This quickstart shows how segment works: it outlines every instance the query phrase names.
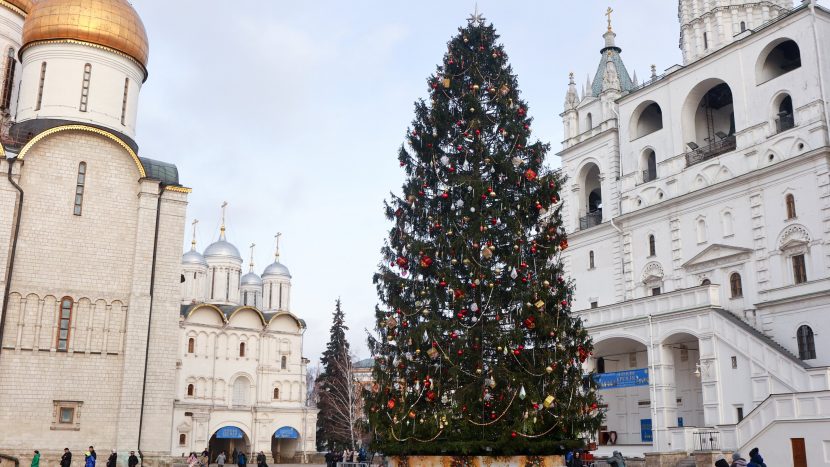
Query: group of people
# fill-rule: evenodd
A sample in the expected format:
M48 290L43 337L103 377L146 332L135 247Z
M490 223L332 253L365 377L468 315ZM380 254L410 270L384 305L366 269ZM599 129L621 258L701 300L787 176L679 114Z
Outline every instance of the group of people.
M97 458L97 454L93 446L89 446L88 450L84 452L84 467L96 467ZM60 467L71 467L72 461L72 454L69 448L65 448L60 461ZM106 467L116 467L118 456L117 452L114 448L106 461ZM134 451L130 451L128 459L128 467L135 467L139 465L139 460ZM31 467L39 467L40 461L40 454L39 450L35 450L31 463Z
M330 451L326 453L325 458L327 467L335 467L339 462L356 463L362 463L367 461L367 454L364 448L362 447L358 450L349 450L347 449L341 452Z
M208 450L206 448L198 457L195 452L191 452L187 462L189 467L208 467L210 458ZM234 449L231 456L229 464L241 467L248 465L248 458L245 453ZM223 467L229 460L225 452L221 451L215 458L215 462L218 466ZM256 456L256 462L258 467L268 467L267 458L262 450Z
M742 457L739 451L732 454L732 461L731 465L724 457L720 459L715 463L715 467L767 467L757 447L756 447L749 451L749 461Z

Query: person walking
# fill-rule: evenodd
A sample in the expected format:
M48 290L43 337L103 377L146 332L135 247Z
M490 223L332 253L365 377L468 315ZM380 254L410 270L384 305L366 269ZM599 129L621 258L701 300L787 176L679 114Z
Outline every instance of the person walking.
M95 451L93 446L89 446L89 450L90 454L97 463L97 454Z
M267 461L263 451L260 451L257 455L256 459L258 467L267 467Z
M139 463L138 457L136 456L134 451L130 451L130 455L128 459L128 467L136 467Z
M89 450L84 453L85 459L84 467L95 467L96 458L95 460L95 458Z
M70 467L71 465L71 461L72 455L69 449L67 448L66 447L60 461L60 467Z
M231 456L232 462L232 464L236 465L237 464L238 456L238 452L235 447L232 452L232 458Z
M607 460L608 464L612 467L625 467L625 461L622 455L619 451L613 451L612 456Z
M739 452L734 452L732 455L733 463L732 461L731 467L747 467L748 465L747 461L743 458Z
M216 462L219 467L224 467L225 463L227 459L225 454L222 450L218 456L217 455Z
M33 458L31 462L31 467L39 467L40 455L39 451L35 449Z
M247 458L244 452L239 452L237 456L237 466L242 467L246 466L247 462Z
M108 458L106 463L106 467L116 467L117 461L117 453L115 449L112 449L111 453Z
M187 464L188 462L188 467L195 467L198 463L198 459L195 453L191 452L189 458L188 456Z

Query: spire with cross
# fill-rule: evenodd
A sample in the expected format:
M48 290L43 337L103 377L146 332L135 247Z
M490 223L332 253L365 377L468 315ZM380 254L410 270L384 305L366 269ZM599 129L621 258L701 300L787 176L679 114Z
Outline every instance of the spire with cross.
M228 205L228 201L224 201L222 205L221 206L221 217L220 236L220 240L225 240L225 236L226 226L225 222L226 216L226 209Z
M275 262L279 262L280 254L280 252L279 245L282 234L283 233L279 232L275 235L275 241L276 245L275 250Z
M249 266L250 270L249 272L253 273L254 271L254 249L256 245L255 243L252 243L249 248L250 248L250 255Z
M196 226L199 222L199 220L195 218L192 222L192 236L191 247L191 251L196 251L196 246L197 242L196 237Z
M609 6L605 14L607 17L607 27L608 31L612 31L612 13L615 11Z

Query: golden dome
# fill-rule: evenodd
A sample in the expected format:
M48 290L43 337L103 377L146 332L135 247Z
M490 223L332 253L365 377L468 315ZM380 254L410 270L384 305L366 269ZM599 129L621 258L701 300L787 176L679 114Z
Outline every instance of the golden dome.
M0 0L0 5L5 4L11 5L11 6L23 11L24 14L28 14L31 10L34 4L34 0Z
M104 46L123 53L133 58L146 67L149 54L149 44L144 26L138 14L126 0L36 0L24 23L23 40L24 46L40 41L61 40L76 40ZM19 0L18 3L27 3Z

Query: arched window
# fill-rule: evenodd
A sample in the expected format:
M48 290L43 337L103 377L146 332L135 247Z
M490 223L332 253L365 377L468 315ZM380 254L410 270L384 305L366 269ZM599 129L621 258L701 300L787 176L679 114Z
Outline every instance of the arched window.
M580 211L580 215L585 215L580 220L580 229L585 229L593 227L602 223L602 210L603 206L601 178L599 167L595 164L589 163L581 170L579 178L581 185L581 189L580 200L584 207Z
M39 111L41 108L45 82L47 63L42 61L41 70L37 97L34 111Z
M689 149L686 154L686 165L690 166L735 149L736 149L734 104L731 88L726 83L713 79L702 82L690 92L683 106L682 117L683 136Z
M587 113L586 118L586 131L588 131L592 129L593 127L592 115L591 113Z
M281 359L281 369L286 369L287 367L287 356L282 356Z
M193 354L195 350L195 339L193 338L189 338L188 340L188 344L187 349L188 347L188 353Z
M245 357L246 353L246 346L244 342L241 342L239 346L239 357Z
M742 32L746 31L747 27L746 28L746 23L745 21L741 21L740 24L740 32Z
M14 85L14 75L17 61L15 56L15 52L13 48L9 48L6 57L6 61L3 80L2 99L0 103L0 110L8 110L10 107L12 93Z
M815 359L816 355L814 339L814 334L810 326L806 325L801 325L797 331L797 337L799 356L800 360L808 360Z
M707 286L711 285L711 283L710 279L706 278L702 280L701 285L703 286Z
M742 280L740 274L736 272L730 275L730 289L732 298L738 298L742 297Z
M757 69L757 79L759 84L770 80L801 67L801 62L800 49L797 43L792 40L785 40L771 49L767 55L763 57Z
M73 211L74 215L79 216L82 214L82 209L83 199L85 184L85 179L87 168L86 162L80 162L78 169L78 172L76 184L76 191L74 201L74 209Z
M274 388L273 391L273 399L275 400L279 400L280 396L280 392L279 388Z
M638 107L643 109L637 114L636 110L633 116L637 120L633 120L631 126L631 139L635 139L647 135L663 128L662 108L655 102L647 102Z
M190 397L194 396L195 391L195 387L194 384L188 384L187 389L187 396L191 396Z
M656 243L655 236L653 235L649 235L648 240L649 252L649 256L656 256Z
M61 300L60 311L60 315L57 338L56 350L60 352L66 352L68 349L68 343L70 336L70 331L73 307L73 300L69 297L65 297Z
M644 183L652 181L657 178L656 169L656 155L654 151L650 149L645 151L643 158L643 168L642 179Z
M186 434L182 433L180 434L179 435L179 445L184 446L186 445Z
M788 220L795 219L796 217L796 209L794 197L792 194L787 194L785 198L787 217Z
M79 111L84 112L88 111L87 110L90 84L92 64L87 63L84 67L84 71L82 85L81 95L80 102Z
M697 243L699 244L707 242L707 228L706 223L704 219L698 219L697 224Z
M784 95L777 98L778 105L775 109L776 113L775 119L776 129L778 133L791 129L795 127L793 103L790 95Z
M248 395L250 388L250 384L247 378L243 376L241 376L235 380L233 386L233 396L232 400L234 406L244 406L248 404Z
M708 50L709 47L708 42L708 33L704 31L703 36L704 50Z
M595 267L595 260L594 251L589 251L589 269L594 269Z

